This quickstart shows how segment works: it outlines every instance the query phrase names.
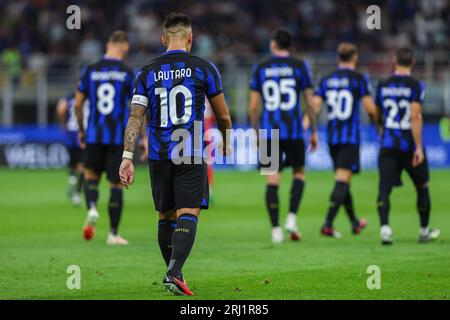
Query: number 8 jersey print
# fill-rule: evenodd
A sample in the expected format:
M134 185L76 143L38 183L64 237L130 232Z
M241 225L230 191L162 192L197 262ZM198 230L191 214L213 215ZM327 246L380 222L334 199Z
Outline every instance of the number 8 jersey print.
M129 108L129 101L132 95L134 74L131 69L124 65L122 61L105 57L94 64L90 65L83 69L78 86L78 90L87 96L90 103L90 114L86 130L86 143L91 144L114 145L122 145L123 141L124 131L128 120Z
M279 129L279 136L280 140L297 140L303 138L301 99L300 93L307 88L312 88L313 84L308 64L304 61L289 57L273 56L266 61L259 64L255 65L250 85L250 89L260 92L263 100L263 109L260 123L261 129ZM268 138L270 138L270 131L268 131Z
M153 160L168 160L180 157L202 157L204 145L203 138L204 131L203 122L203 116L205 109L205 99L214 97L222 93L222 82L216 67L211 63L181 50L172 50L153 60L139 71L136 77L135 88L132 104L137 104L147 108L147 120L149 143L149 158ZM177 134L176 129L181 129ZM188 133L187 138L184 133Z
M411 129L411 123L410 108L411 102L417 102L423 105L424 95L424 87L423 82L419 82L408 75L397 75L395 74L379 84L377 88L376 99L376 103L383 116L383 123L384 129L381 144L382 148L394 149L406 152L415 150L415 146Z

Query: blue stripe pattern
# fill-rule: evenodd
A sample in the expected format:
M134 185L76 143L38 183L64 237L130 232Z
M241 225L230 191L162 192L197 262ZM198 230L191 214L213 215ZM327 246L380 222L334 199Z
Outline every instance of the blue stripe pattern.
M84 70L77 90L87 94L90 105L90 114L86 131L86 143L91 144L116 145L122 145L124 133L129 113L128 106L128 102L131 97L133 88L133 75L122 64L119 60L112 60L104 58L96 64L92 65ZM122 72L127 75L122 79L107 79L97 80L91 78L92 72L101 72L105 73L112 72ZM106 98L102 102L102 97L99 97L98 88L102 85L108 83L114 87L114 93L107 91L107 88L103 87ZM106 108L108 103L112 103L113 107L110 113L106 114L102 114L98 108Z

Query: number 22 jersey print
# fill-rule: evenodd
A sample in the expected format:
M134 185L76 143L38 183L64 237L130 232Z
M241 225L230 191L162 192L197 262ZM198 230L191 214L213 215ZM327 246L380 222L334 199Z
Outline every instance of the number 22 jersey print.
M129 110L129 101L132 97L134 73L120 60L105 57L96 63L88 66L83 69L78 86L78 90L86 95L90 105L90 113L87 126L85 139L87 144L119 145L123 144L124 131L128 120Z
M423 82L418 81L408 75L394 75L379 84L377 88L376 103L381 110L383 117L383 125L384 127L381 144L382 148L396 149L404 152L413 151L415 147L411 129L411 123L410 110L412 102L423 103L425 94Z

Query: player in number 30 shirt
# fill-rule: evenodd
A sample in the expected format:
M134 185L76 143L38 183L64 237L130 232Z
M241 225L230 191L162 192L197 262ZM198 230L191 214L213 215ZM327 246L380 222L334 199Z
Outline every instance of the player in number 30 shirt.
M366 220L356 218L350 187L352 176L360 171L360 157L359 153L360 137L360 104L374 120L378 117L377 109L371 95L370 85L367 77L355 71L358 58L357 49L355 45L346 42L339 44L338 51L339 65L337 69L321 80L317 89L315 100L315 106L318 111L324 100L326 104L328 117L328 144L335 172L335 185L330 198L330 204L324 225L321 230L322 235L338 238L342 235L333 228L333 222L341 205L343 205L350 220L353 234L359 234L366 225Z

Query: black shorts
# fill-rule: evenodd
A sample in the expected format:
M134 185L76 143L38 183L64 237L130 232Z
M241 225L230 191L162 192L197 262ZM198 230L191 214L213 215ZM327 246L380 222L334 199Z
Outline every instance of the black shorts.
M350 170L354 173L360 173L360 162L359 145L347 144L343 144L331 145L330 143L329 147L330 155L332 159L333 163L334 170L339 169L337 168Z
M84 150L78 147L71 147L67 148L69 155L69 166L70 168L74 168L77 167L78 164L80 164L84 163Z
M378 161L380 179L379 183L386 186L393 187L401 186L402 184L401 175L403 170L406 170L413 182L417 186L421 186L425 184L429 181L429 169L426 154L423 162L416 167L412 167L413 152L403 152L393 149L381 148Z
M112 183L120 183L119 170L122 159L123 147L120 145L118 145L86 144L85 155L86 160L85 165L86 168L93 170L97 172L101 172L106 171L107 179Z
M196 164L175 164L170 160L153 160L149 159L149 168L152 192L155 208L158 212L163 213L172 210L176 210L182 208L195 208L208 209L209 197L209 190L207 172L207 167L206 163Z
M305 166L305 144L303 139L297 139L295 140L279 140L279 148L278 152L279 166L279 171L286 167L293 167L297 168ZM272 141L270 140L260 141L259 156L259 168L267 168L272 166L272 161L266 163L262 162L262 158L261 153L264 153L264 151L260 144L266 142L267 148L267 154L263 156L272 159Z

